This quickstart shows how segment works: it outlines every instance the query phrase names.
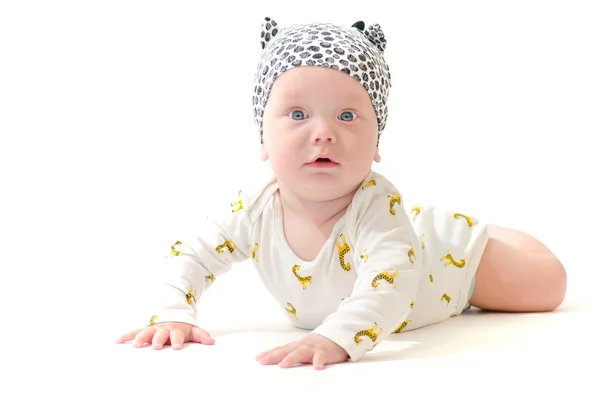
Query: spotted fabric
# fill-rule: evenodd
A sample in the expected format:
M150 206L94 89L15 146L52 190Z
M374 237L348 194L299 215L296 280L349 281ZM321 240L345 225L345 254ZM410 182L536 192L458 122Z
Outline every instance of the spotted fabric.
M366 90L373 105L377 118L379 135L384 131L388 113L387 103L391 82L391 75L384 57L386 42L383 32L378 24L371 25L366 28L364 22L360 21L348 27L335 25L330 23L319 23L297 24L282 28L272 19L267 16L262 23L260 39L262 51L255 75L253 99L254 119L259 129L262 144L262 119L269 92L276 78L289 69L300 66L320 66L332 68L348 74L359 82Z

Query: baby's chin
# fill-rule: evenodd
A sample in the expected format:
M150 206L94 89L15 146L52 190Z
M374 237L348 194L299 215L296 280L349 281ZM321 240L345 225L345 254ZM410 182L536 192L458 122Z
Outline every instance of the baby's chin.
M298 184L299 189L295 189L300 196L305 200L313 202L324 202L337 200L344 197L353 196L356 191L360 186L361 179L356 181L339 178L315 177L311 177L311 178Z

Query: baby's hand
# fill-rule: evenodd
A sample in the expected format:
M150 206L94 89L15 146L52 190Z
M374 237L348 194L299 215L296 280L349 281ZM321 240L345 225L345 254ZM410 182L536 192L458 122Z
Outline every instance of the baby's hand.
M147 343L151 343L153 349L160 349L166 344L170 343L173 349L181 349L184 342L194 342L204 344L214 344L214 339L204 330L196 326L185 323L170 322L152 325L144 328L133 330L123 335L116 340L117 343L123 343L132 340L132 347L140 347Z
M265 365L279 364L280 367L285 368L293 366L300 363L313 364L314 369L323 369L325 365L338 363L346 361L348 357L347 352L340 346L329 339L317 334L309 334L297 342L293 342L286 345L277 347L262 353L256 356L256 360Z

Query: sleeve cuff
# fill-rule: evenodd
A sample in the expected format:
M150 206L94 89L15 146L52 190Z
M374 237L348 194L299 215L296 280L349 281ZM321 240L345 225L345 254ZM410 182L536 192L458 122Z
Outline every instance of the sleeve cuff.
M155 324L165 323L170 322L176 322L185 323L197 326L197 322L196 318L194 314L191 310L173 309L174 310L166 310L160 311L156 313L151 317L149 321L148 326Z
M375 337L375 342L367 335L359 335L355 332L349 331L347 327L340 327L339 324L330 324L324 323L315 329L312 333L318 334L329 339L343 348L348 354L350 361L355 362L364 357L366 353L373 349L380 340L388 334ZM378 327L375 327L373 335L377 335L382 330Z

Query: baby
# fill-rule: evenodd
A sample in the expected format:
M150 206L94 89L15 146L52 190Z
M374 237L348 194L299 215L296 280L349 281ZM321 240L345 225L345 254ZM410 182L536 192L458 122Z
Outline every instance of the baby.
M165 264L161 301L148 326L124 334L117 342L131 341L135 348L150 342L157 350L168 343L177 350L186 342L213 344L213 338L196 324L197 301L220 276L231 269L233 263L250 259L268 290L294 325L312 331L300 340L259 354L256 359L262 364L279 364L282 368L308 362L318 369L347 360L357 361L389 335L430 325L461 314L472 306L487 310L514 312L552 311L562 303L566 288L566 273L560 261L539 241L523 232L482 222L471 215L425 205L405 206L402 194L391 181L371 169L373 161L379 162L379 140L388 116L387 101L392 79L384 55L387 41L379 25L367 26L362 21L346 27L325 23L300 24L282 28L272 19L264 18L261 35L262 52L256 73L253 99L254 115L261 137L261 158L272 166L272 175L241 191L232 204L225 205L222 212L205 220L193 238L174 242Z

